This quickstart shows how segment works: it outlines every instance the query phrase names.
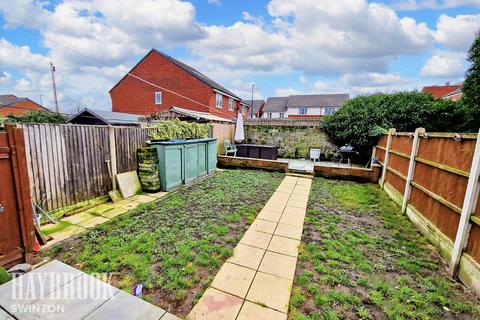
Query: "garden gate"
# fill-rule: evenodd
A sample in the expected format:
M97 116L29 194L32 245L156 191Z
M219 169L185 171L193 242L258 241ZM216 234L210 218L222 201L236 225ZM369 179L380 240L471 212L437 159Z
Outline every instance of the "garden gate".
M0 132L0 266L4 266L8 267L17 263L24 262L31 262L33 247L34 249L35 238L32 207L29 188L29 181L25 153L23 130L8 125L5 132Z

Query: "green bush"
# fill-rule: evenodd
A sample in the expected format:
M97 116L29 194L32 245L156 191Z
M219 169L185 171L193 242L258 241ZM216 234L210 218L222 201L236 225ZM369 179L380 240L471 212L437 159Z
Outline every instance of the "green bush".
M359 151L363 159L368 159L372 149L382 134L390 128L394 128L398 131L406 131L411 132L419 127L423 127L428 131L455 131L463 127L465 116L465 108L460 108L460 104L454 101L437 99L429 93L409 92L401 92L390 94L381 93L365 96L359 96L347 101L339 111L332 115L326 117L322 124L323 129L333 143L339 146L349 143Z
M66 123L67 117L59 113L48 112L36 111L31 111L23 115L17 116L11 114L5 119L5 123L60 123L58 124Z
M176 119L174 120L162 121L150 127L149 134L150 139L155 140L181 139L208 138L209 134L210 125L192 122L187 122Z
M473 43L469 51L467 61L468 59L470 65L467 71L463 89L462 90L464 95L461 101L467 114L467 118L465 122L466 128L480 128L480 28L477 32L476 38Z

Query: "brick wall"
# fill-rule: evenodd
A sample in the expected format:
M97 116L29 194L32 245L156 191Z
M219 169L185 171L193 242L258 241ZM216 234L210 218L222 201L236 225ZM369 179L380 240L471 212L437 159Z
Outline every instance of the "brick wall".
M131 73L147 81L180 94L200 103L196 103L184 98L151 85L133 77L129 76L125 77L118 85L111 90L110 94L112 102L112 111L136 114L149 115L158 111L168 109L174 106L182 108L204 112L209 112L216 115L227 118L231 118L236 117L239 103L234 100L234 111L228 110L228 97L223 96L223 105L222 109L216 108L216 94L213 89L178 67L170 61L152 50L131 72ZM155 105L155 92L162 91L162 105Z
M33 110L44 111L49 111L34 102L29 100L24 100L26 101L21 101L14 104L12 106L0 108L0 116L6 116L10 114L16 115L17 116L25 114Z

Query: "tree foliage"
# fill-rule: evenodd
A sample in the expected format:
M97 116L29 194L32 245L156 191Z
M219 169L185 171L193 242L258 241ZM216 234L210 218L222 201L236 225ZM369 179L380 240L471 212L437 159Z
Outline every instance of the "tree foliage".
M23 115L16 116L12 114L8 115L4 123L58 123L56 124L66 123L67 117L59 113L48 112L36 111L31 111Z
M383 132L390 128L395 128L399 131L413 131L419 127L423 127L428 131L454 131L461 127L465 118L464 110L459 107L459 103L453 101L437 99L429 93L409 92L401 92L390 94L381 93L365 96L359 96L347 101L339 111L332 115L326 117L322 124L323 131L328 135L332 142L339 146L349 143L367 157Z
M463 89L464 95L462 99L463 106L468 117L466 121L466 126L472 128L480 128L480 30L479 30L473 43L469 51L467 60L470 62L470 66L467 71Z

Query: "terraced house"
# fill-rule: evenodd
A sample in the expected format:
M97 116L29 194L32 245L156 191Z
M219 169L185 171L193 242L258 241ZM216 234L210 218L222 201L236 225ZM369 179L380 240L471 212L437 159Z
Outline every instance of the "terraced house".
M292 95L288 97L272 97L268 98L263 108L263 118L316 118L320 119L327 115L335 113L343 104L343 103L349 99L349 94L323 94L301 95Z
M215 115L229 120L237 117L239 109L246 118L250 109L248 104L242 102L238 96L202 73L188 65L153 48L149 53L122 78L110 91L113 112L118 112L143 115L150 115L162 110L166 110L175 107Z

